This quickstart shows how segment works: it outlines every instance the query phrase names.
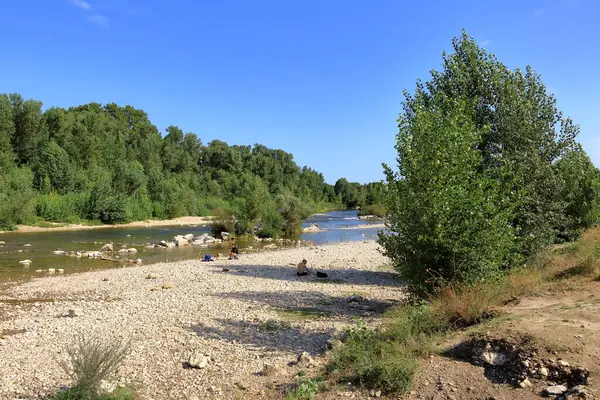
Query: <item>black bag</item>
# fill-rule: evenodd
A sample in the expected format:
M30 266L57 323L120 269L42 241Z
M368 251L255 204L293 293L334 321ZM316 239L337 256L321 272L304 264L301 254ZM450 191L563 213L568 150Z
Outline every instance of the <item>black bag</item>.
M323 272L316 272L317 279L318 278L328 278L328 274L327 274Z

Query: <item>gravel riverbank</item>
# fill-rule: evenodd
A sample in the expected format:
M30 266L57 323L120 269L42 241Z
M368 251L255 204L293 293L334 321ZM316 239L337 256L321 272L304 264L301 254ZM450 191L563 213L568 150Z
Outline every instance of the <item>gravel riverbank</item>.
M119 371L120 383L135 387L141 399L273 398L272 378L257 375L266 364L282 367L281 374L286 375L286 367L305 351L314 356L323 352L336 333L353 324L356 317L369 321L389 306L402 300L404 291L395 273L381 267L389 261L379 251L374 241L297 248L244 255L238 260L221 260L207 263L194 260L138 266L37 279L9 288L0 299L0 399L40 398L70 383L68 377L58 366L58 361L65 359L65 349L77 335L131 340L131 351ZM294 266L304 257L310 268L328 273L330 279L320 280L313 276L297 278ZM209 362L202 368L185 368L191 353L203 354ZM361 302L349 302L348 297L354 294L364 297Z

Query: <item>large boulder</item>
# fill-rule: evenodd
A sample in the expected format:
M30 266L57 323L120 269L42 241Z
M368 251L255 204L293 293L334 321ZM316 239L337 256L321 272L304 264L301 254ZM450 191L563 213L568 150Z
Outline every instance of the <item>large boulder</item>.
M184 237L185 236L178 235L174 237L174 241L176 246L181 247L189 245L189 240Z
M194 235L192 234L187 234L183 236L183 238L189 241L192 241L190 240L194 239Z
M113 252L113 245L111 243L107 243L101 247L99 251L102 252Z

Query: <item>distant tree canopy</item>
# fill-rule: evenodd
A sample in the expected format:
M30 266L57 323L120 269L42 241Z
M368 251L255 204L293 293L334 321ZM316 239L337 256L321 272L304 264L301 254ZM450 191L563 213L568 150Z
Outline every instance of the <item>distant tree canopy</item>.
M512 266L519 265L527 258L550 244L575 238L584 229L598 223L600 215L600 174L575 139L580 129L557 109L555 97L547 92L540 76L529 67L524 70L509 70L465 33L453 41L454 53L443 55L443 70L432 72L431 80L425 83L418 81L414 94L407 93L399 120L399 132L397 136L398 172L386 167L387 184L386 204L391 234L380 234L380 241L398 269L416 292L428 291L437 284L450 281L471 282L487 279Z
M67 109L52 108L42 111L42 103L34 100L24 100L20 94L0 95L0 227L10 228L19 223L34 223L38 221L73 222L90 219L110 223L115 223L153 218L171 218L187 215L211 215L216 209L223 210L235 219L237 231L244 233L262 224L264 234L275 235L292 233L309 213L324 209L355 207L360 205L360 196L346 193L340 194L333 186L326 183L322 174L308 167L299 167L289 153L260 145L248 146L229 145L217 139L204 145L194 133L185 133L176 126L169 126L163 137L144 111L128 106L89 104ZM354 189L363 190L360 184L348 184Z

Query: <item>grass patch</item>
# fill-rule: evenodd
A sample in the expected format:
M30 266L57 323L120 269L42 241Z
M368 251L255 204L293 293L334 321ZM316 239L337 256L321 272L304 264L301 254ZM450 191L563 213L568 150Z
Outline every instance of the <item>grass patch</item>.
M494 280L469 285L463 284L445 284L424 302L403 305L389 310L383 316L382 326L376 330L359 323L349 331L347 340L344 344L335 347L326 369L325 376L340 383L351 382L366 389L379 390L387 394L402 393L409 389L417 367L417 358L432 352L436 343L451 331L464 328L475 329L481 328L480 323L484 322L489 326L492 317L499 315L499 308L523 296L564 289L569 283L571 278L594 276L598 271L600 255L600 227L586 232L575 244L557 246L542 252L521 269L515 270ZM600 280L599 275L594 280Z
M298 375L299 377L299 381L297 385L290 391L286 392L285 400L311 400L315 397L318 392L319 388L319 380L305 377L305 373L303 371L299 371Z
M134 392L130 389L126 388L117 388L111 393L100 394L96 394L90 395L83 392L77 388L73 388L63 391L62 391L47 399L48 400L134 400L135 396Z
M283 321L279 321L270 319L260 324L259 329L260 330L264 332L276 332L281 330L288 329L290 328L289 324Z
M324 310L319 309L315 308L296 308L292 309L280 309L276 310L277 314L282 318L292 321L302 321L310 319L315 319L329 316L331 314Z

